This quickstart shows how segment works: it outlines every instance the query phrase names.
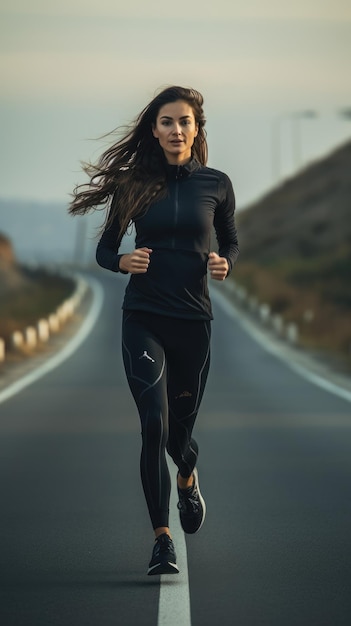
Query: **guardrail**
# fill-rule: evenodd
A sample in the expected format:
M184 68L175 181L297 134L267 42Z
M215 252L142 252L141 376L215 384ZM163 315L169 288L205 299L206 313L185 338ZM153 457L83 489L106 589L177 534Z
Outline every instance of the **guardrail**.
M16 330L11 334L10 343L10 351L25 355L31 354L41 346L49 341L51 336L57 334L74 315L81 303L87 291L88 287L87 283L82 277L75 275L61 273L60 275L72 279L75 283L75 288L73 294L68 298L54 311L46 317L40 318L34 326L29 326L22 330ZM0 362L5 362L8 353L4 339L0 337Z
M253 316L264 326L273 330L276 335L283 339L287 340L291 345L299 345L299 329L296 323L292 322L285 322L282 316L271 311L271 307L266 303L259 302L255 296L251 296L245 288L236 283L236 281L230 278L224 282L225 290L241 308L246 309Z

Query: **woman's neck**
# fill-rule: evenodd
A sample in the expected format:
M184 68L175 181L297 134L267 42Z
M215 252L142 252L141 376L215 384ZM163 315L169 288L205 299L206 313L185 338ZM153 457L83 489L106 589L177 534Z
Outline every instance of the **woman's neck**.
M192 157L191 156L184 159L170 158L172 159L167 158L166 160L168 165L175 165L182 166L187 164L191 161Z

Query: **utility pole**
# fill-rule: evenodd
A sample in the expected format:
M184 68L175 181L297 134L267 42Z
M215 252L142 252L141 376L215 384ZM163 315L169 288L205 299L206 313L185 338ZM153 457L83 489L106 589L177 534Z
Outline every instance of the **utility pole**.
M74 265L82 266L84 265L85 257L86 238L87 230L87 220L79 216L75 219L77 219L76 235L75 241L75 245L73 259Z
M279 115L272 120L271 127L271 153L272 173L272 177L273 185L279 183L281 176L281 125L282 117L283 116Z

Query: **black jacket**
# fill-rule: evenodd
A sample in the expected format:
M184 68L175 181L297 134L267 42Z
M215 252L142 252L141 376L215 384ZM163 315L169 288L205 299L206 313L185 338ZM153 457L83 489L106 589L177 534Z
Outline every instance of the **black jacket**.
M207 267L208 255L211 249L211 233L214 226L218 243L218 254L227 259L230 272L239 253L236 229L234 221L235 199L232 185L227 175L219 171L202 166L194 160L183 166L167 166L168 196L150 205L145 215L135 220L136 235L135 248L147 247L153 250L150 256L150 264L147 272L142 274L132 274L126 290L122 309L131 310L141 310L178 318L204 320L213 319L207 284ZM120 256L118 252L121 240L118 236L119 224L117 216L111 226L105 230L99 242L96 255L97 261L102 267L118 272Z

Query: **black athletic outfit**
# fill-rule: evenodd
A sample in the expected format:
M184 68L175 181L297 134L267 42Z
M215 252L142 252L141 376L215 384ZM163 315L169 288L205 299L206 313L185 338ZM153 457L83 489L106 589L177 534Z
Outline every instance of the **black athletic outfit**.
M235 200L231 182L224 173L201 165L192 159L186 166L167 165L167 197L151 204L145 215L135 220L136 235L135 248L152 248L148 270L142 274L132 274L125 292L122 337L123 360L128 381L140 415L142 431L141 476L153 528L168 526L170 479L165 456L166 448L184 478L190 476L196 464L199 449L191 434L205 387L210 361L210 323L212 313L207 284L207 264L213 225L216 232L219 256L227 258L230 272L238 254L237 236L234 221ZM97 248L96 258L100 265L115 272L119 271L119 222L117 216L113 223L103 234Z

